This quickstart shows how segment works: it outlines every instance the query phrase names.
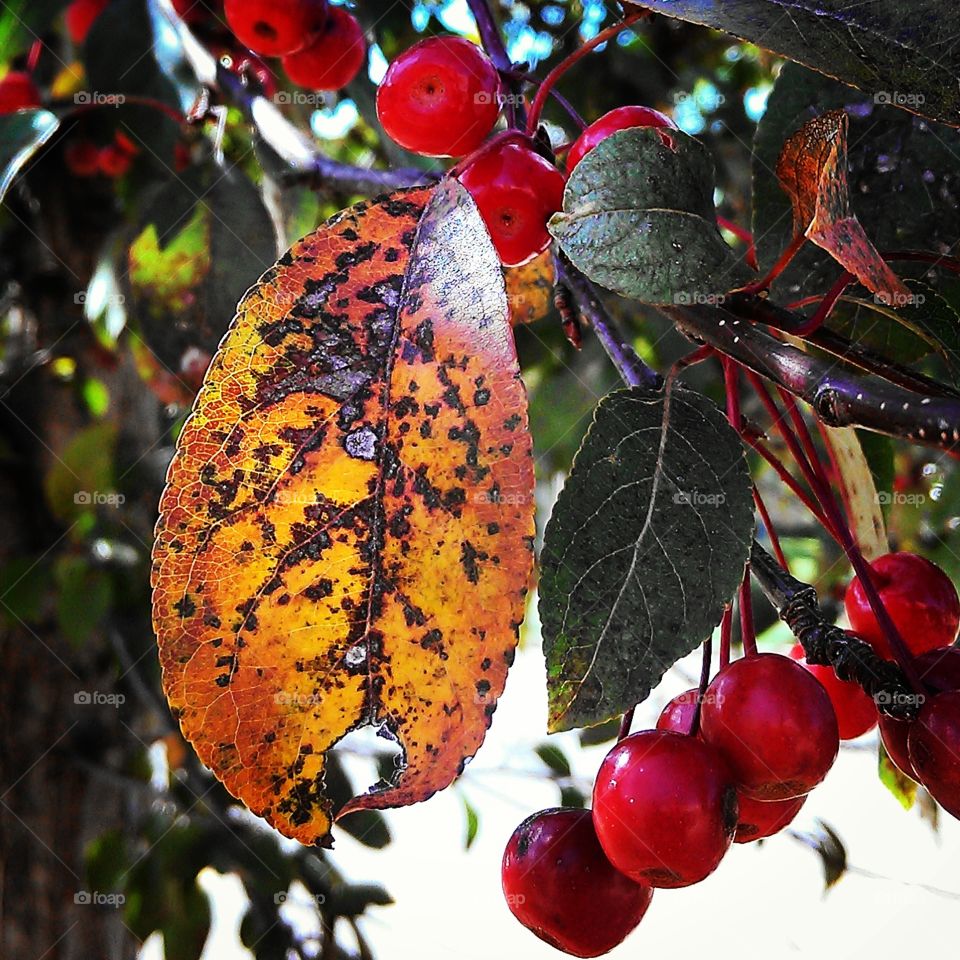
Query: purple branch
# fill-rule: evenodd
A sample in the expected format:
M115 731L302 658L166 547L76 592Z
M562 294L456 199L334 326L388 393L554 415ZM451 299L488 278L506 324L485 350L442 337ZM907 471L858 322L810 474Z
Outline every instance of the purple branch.
M505 73L511 70L512 65L503 40L489 4L488 0L468 0L468 6L476 22L482 45L498 70Z

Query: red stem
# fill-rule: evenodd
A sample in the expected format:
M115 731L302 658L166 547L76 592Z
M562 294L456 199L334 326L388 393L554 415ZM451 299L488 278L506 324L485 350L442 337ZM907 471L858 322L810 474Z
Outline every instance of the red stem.
M746 286L742 292L749 294L756 294L768 289L772 283L784 270L805 242L806 238L802 233L794 238L768 273L762 278Z
M793 334L799 337L806 337L820 327L827 319L844 291L856 278L851 273L844 271L842 275L821 299L819 307L807 322L797 329Z
M779 537L770 517L765 504L755 485L753 488L753 498L757 509L769 537L777 560L784 569L789 573L789 565L781 547Z
M721 621L720 648L720 670L724 669L730 662L731 635L732 633L732 606L727 606L724 611L723 617Z
M755 656L757 652L756 639L753 620L752 599L750 587L750 566L748 562L745 569L744 577L739 590L739 607L741 630L741 639L745 656Z
M544 105L552 88L567 71L592 50L606 42L637 21L648 15L648 11L638 11L627 15L620 21L601 31L554 67L547 75L541 84L532 102L527 121L527 135L532 136L537 129Z
M632 707L624 713L622 717L617 739L618 741L622 740L629 735L634 717L635 708Z
M929 253L922 251L886 251L881 253L882 258L887 261L915 261L929 263L955 273L960 273L960 258Z
M712 657L712 637L708 636L702 644L702 663L695 708L688 734L694 736L699 732L700 718L702 703L710 680L710 673Z
M751 232L724 217L717 215L716 219L719 226L724 229L733 234L747 246L745 257L747 264L757 272L759 268L753 236Z

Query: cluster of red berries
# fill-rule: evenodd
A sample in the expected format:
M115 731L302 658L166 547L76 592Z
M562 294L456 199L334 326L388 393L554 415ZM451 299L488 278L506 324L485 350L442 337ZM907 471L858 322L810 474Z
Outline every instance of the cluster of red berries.
M695 688L676 697L663 709L655 728L625 737L605 756L594 785L592 811L553 809L534 814L518 827L507 844L502 863L502 883L508 906L517 918L543 940L576 957L600 956L621 942L641 921L655 888L678 888L699 882L714 872L732 843L745 843L775 835L794 819L810 791L823 780L837 757L840 739L859 737L878 722L877 706L856 684L839 680L830 669L806 664L799 646L788 657L772 653L750 654L722 668L701 697ZM920 780L949 812L960 817L960 647L951 646L960 626L960 600L951 582L934 564L912 554L898 553L879 558L872 566L881 599L904 639L931 694L914 724L880 718L881 732L888 751L904 772ZM882 653L889 651L857 579L847 591L847 611L856 630Z
M83 178L100 175L113 179L119 178L128 172L134 158L141 150L123 132L117 131L111 143L101 146L88 139L75 139L68 144L64 152L64 158L68 169L74 176Z
M415 44L392 61L377 91L377 113L386 133L402 147L425 156L467 158L459 172L459 180L472 196L488 228L502 263L514 267L529 260L548 247L547 219L561 207L565 182L564 174L525 137L507 135L484 144L497 123L505 97L500 77L489 57L473 43L458 37L433 37ZM672 120L657 111L643 107L622 107L607 114L586 128L570 149L567 160L568 174L589 150L617 130L638 126L673 127Z

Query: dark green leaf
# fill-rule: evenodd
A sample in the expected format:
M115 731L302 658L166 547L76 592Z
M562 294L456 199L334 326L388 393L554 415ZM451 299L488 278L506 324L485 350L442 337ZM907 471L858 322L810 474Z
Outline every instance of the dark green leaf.
M52 136L59 126L59 119L52 113L45 110L25 110L0 117L0 199L1 204L13 182L29 161Z
M535 750L536 754L546 766L550 769L553 774L563 777L570 777L571 771L569 762L563 751L555 745L550 743L545 743L538 746Z
M328 905L331 912L336 916L355 917L364 913L370 905L385 906L394 903L393 899L387 891L379 884L363 884L349 885L345 884L335 889L329 898Z
M799 0L725 0L721 3L705 3L701 0L644 0L642 6L663 14L701 24L729 33L837 78L887 102L891 102L930 118L955 125L960 124L960 88L956 82L960 71L960 47L956 42L955 24L940 0L873 0L869 3L852 3L848 0Z
M338 821L338 825L355 839L366 846L375 849L381 849L389 845L391 841L391 835L385 819L379 811L371 810L367 811L358 811L345 816Z
M610 742L618 736L621 723L620 718L614 718L604 723L581 730L579 734L579 741L582 746L592 746Z
M566 187L563 212L553 216L548 227L572 262L593 280L619 294L653 304L694 303L717 297L745 282L748 273L717 229L713 196L715 178L712 159L702 143L676 130L664 135L653 129L630 129L615 133L587 154L572 173Z
M874 104L873 98L797 65L788 63L781 71L756 134L753 161L753 227L761 267L770 268L792 239L791 201L778 184L774 171L784 141L810 117L832 109L844 109L849 116L848 179L851 209L878 250L949 250L960 235L960 183L955 175L960 148L960 131L921 120L896 108ZM826 290L840 274L840 268L825 251L807 243L773 285L773 295L787 301ZM894 271L903 274L902 263L893 262Z
M82 514L100 508L118 506L122 501L113 488L113 456L117 430L114 424L103 422L84 428L75 435L59 457L54 461L45 479L45 492L48 505L55 517L67 523L74 521Z
M547 526L541 560L540 609L548 674L549 730L601 723L643 700L669 667L696 647L711 633L742 577L754 529L750 481L741 441L711 400L677 386L667 395L634 389L610 393L601 403Z
M573 786L567 785L560 788L560 807L566 807L581 808L585 807L587 799L579 789Z
M57 619L60 630L67 639L78 646L89 640L110 609L113 597L113 586L109 574L102 569L93 567L86 557L66 554L58 559L55 566L55 578L57 586Z

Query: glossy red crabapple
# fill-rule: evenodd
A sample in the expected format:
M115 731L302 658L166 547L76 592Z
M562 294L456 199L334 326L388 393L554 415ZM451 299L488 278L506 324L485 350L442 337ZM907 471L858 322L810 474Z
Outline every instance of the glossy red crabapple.
M738 794L739 816L734 842L741 844L763 839L776 834L792 822L806 801L807 795L776 801L761 801L750 798L742 794Z
M875 585L889 615L910 652L915 655L954 643L960 623L960 598L953 583L937 565L916 554L901 552L887 554L870 563ZM848 586L845 596L845 608L852 630L872 645L879 655L893 660L893 654L870 606L859 578L855 577Z
M487 227L501 260L505 266L516 266L525 263L548 247L550 239L546 224L550 216L561 208L565 180L555 166L526 146L515 143L506 143L481 153L459 176L460 181L472 196Z
M960 691L950 691L932 696L921 708L919 716L910 726L907 740L909 757L918 780L944 809L954 817L960 818Z
M65 22L68 34L75 45L83 44L94 22L106 8L110 0L74 0L67 8L65 15Z
M585 128L571 147L567 155L566 166L569 175L587 153L612 134L620 130L641 127L677 129L671 118L652 108L635 105L628 105L611 110Z
M932 694L960 690L960 647L948 646L926 652L915 658L915 666L919 677L923 684ZM901 772L915 780L919 779L908 756L907 738L911 726L910 722L898 720L881 713L879 717L880 736L889 757Z
M827 666L809 664L805 657L803 647L797 643L790 651L790 656L813 675L822 685L828 694L836 715L840 739L845 740L855 739L877 726L878 716L876 707L872 699L856 682L840 680L833 669Z
M598 838L606 854L615 867L635 881L658 887L680 887L699 882L715 870L732 842L737 823L737 792L717 754L699 739L670 731L654 730L634 734L619 742L603 760L593 792L593 819Z
M366 59L366 44L362 29L354 16L341 7L332 7L323 28L306 48L282 58L282 66L289 79L297 85L314 90L339 90L352 81L361 69Z
M238 40L255 52L265 56L283 56L304 48L324 26L327 16L327 0L225 0L224 13L228 26Z
M781 800L807 793L825 777L837 756L839 743L837 719L828 695L821 684L799 664L779 654L765 653L736 660L718 673L708 689L701 711L701 737L721 754L741 793L758 800Z
M404 148L423 155L462 157L474 151L484 141L496 122L499 113L500 79L491 59L478 47L464 38L443 36L425 39L402 53L391 63L377 90L376 107L378 117L388 135Z
M656 724L657 730L666 730L685 734L689 734L692 728L699 692L698 688L692 688L676 696L667 703L661 712Z
M533 815L518 826L507 844L502 861L502 887L509 908L516 918L537 936L558 949L577 957L595 957L606 953L623 940L639 923L653 897L651 887L636 883L615 869L604 854L595 833L590 811L577 809L550 809Z

